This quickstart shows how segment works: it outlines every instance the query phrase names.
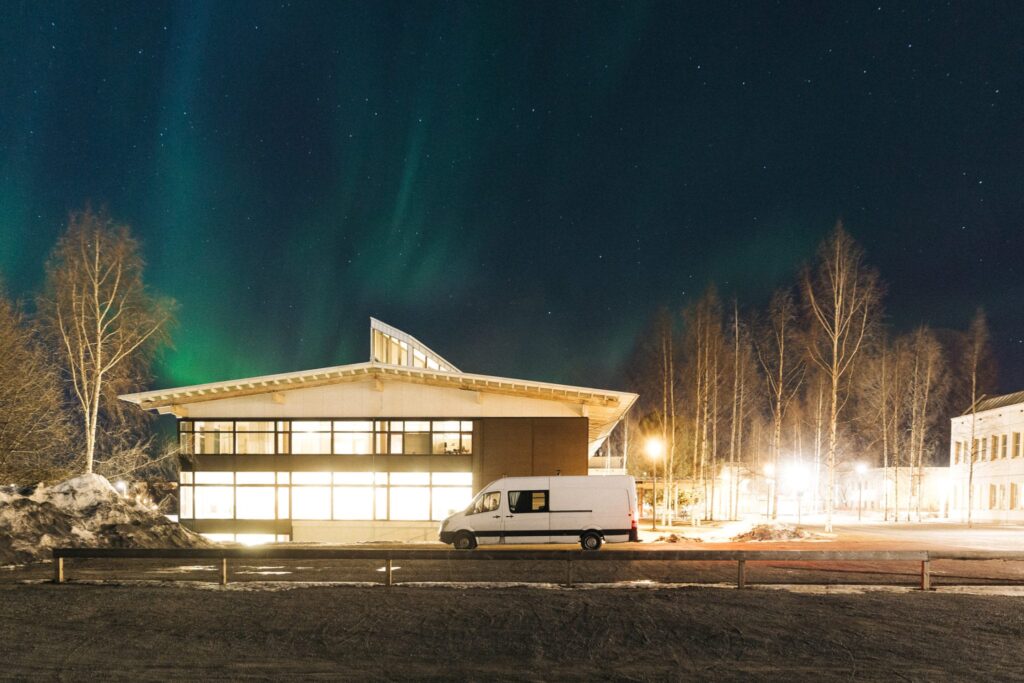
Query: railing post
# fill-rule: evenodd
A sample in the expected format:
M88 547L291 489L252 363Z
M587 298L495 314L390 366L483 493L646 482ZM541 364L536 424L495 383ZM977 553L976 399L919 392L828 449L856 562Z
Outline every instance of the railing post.
M572 560L567 560L566 565L566 587L573 587L573 565Z
M60 584L65 582L64 567L64 557L54 557L54 583Z
M746 561L745 559L738 560L737 579L737 589L744 589L746 586L745 565Z
M221 561L221 585L228 585L228 560L225 556Z
M393 579L392 574L393 568L392 559L385 559L385 586L390 588L393 584Z
M920 587L922 591L927 591L931 589L930 570L930 560L926 559L921 562Z

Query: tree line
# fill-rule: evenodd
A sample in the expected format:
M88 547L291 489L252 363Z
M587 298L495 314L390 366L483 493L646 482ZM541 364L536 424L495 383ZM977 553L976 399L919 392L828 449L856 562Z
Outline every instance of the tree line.
M826 514L826 528L831 529L837 487L836 476L860 462L883 469L885 519L921 512L919 490L924 466L947 463L949 418L972 408L994 386L996 373L984 311L978 309L968 331L935 329L925 324L902 334L887 323L883 310L885 285L860 246L839 222L795 281L774 292L764 310L741 306L735 298L725 302L714 284L680 310L659 310L638 341L628 368L628 382L641 397L630 419L627 459L635 475L653 471L638 437L656 435L665 443L665 461L657 465L666 478L673 513L686 506L693 514L710 520L723 507L730 518L738 517L740 479L778 471L782 463L801 462L811 471L810 505ZM889 497L890 482L900 482L900 471L910 470L911 490L902 492L897 484ZM778 486L772 486L766 509L773 519L778 515Z
M150 416L119 401L117 395L141 389L149 383L154 357L169 344L176 303L152 291L144 282L145 263L140 246L128 225L113 220L106 211L87 207L69 214L67 225L48 256L42 287L34 295L18 301L11 300L0 281L0 483L25 483L57 479L75 474L96 472L108 476L138 476L169 466L172 455L168 446L157 442L152 435Z

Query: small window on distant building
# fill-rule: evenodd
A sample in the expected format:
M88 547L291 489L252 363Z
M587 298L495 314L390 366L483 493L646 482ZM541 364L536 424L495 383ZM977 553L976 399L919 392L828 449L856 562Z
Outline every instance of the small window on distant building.
M1013 446L1012 457L1021 457L1021 433L1016 431L1013 435Z
M1007 434L1000 435L1000 458L1004 460L1007 456Z

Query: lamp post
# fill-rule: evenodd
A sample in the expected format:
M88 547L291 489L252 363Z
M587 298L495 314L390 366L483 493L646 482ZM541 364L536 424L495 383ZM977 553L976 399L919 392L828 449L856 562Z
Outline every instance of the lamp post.
M645 443L645 452L651 460L654 474L654 478L652 492L652 523L651 530L656 532L657 504L657 464L664 451L664 443L662 439L657 437L649 437Z
M855 470L858 476L859 493L858 498L858 522L862 522L862 517L863 489L864 479L867 469L867 464L860 462L855 465Z

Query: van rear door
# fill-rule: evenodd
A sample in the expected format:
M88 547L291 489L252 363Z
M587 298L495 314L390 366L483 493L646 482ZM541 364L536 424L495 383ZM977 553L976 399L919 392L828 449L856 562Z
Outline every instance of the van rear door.
M506 494L507 512L505 511L503 537L505 543L547 543L550 539L549 530L550 526L549 499L550 492L546 489L510 489Z

